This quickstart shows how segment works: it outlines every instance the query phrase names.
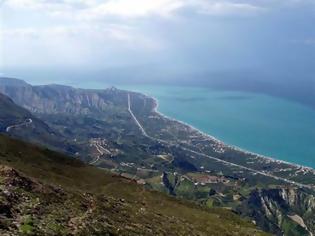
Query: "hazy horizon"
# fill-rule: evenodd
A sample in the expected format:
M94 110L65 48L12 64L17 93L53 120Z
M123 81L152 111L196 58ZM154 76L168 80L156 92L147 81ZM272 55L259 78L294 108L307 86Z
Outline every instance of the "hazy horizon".
M161 0L149 1L137 0L133 1L127 0L81 0L77 1L69 0L48 1L44 0L3 0L1 4L0 44L1 50L0 72L5 75L9 72L23 70L34 71L34 78L39 70L64 71L68 70L105 71L126 68L157 68L157 72L162 76L156 76L156 80L160 80L166 70L171 76L167 79L185 74L231 71L252 71L266 74L267 79L279 75L283 81L290 77L313 78L315 57L315 31L313 24L315 17L315 2L311 0L291 0L287 1L269 0L228 0L224 1L212 0Z

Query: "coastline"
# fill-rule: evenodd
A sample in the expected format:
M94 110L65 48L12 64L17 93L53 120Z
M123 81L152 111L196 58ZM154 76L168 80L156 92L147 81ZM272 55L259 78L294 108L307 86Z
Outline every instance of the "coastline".
M247 150L233 145L227 144L224 142L215 137L200 130L192 125L185 122L168 116L158 111L159 106L159 102L158 99L150 95L140 92L140 93L146 97L146 98L151 99L154 101L154 106L151 111L166 119L171 120L171 121L179 123L186 126L192 130L199 133L206 138L210 139L215 142L236 151L255 156L256 158L260 158L274 163L281 164L285 164L293 167L298 169L302 169L308 171L313 173L311 174L315 174L315 168L294 163L278 159L260 154L253 152Z

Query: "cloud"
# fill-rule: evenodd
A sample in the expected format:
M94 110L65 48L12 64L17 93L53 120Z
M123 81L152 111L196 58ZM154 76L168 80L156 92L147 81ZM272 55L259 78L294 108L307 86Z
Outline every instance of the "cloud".
M128 26L116 25L96 25L94 26L86 25L76 26L61 26L43 28L27 27L2 30L0 37L1 45L3 45L3 51L1 54L5 56L1 66L12 66L16 65L27 66L56 65L63 66L98 66L111 65L111 63L121 63L125 61L136 61L137 56L145 52L154 54L162 50L165 46L161 41L144 34L136 29Z
M163 39L157 36L129 26L115 25L102 25L96 25L91 27L90 25L55 27L49 27L41 28L35 27L7 29L0 32L0 50L2 46L4 51L0 52L0 61L2 56L4 61L0 62L0 67L10 67L19 66L24 67L57 66L62 68L70 66L101 68L114 65L119 65L137 63L147 63L148 58L155 58L169 46Z
M66 64L81 59L88 64L105 63L103 57L112 62L116 58L116 63L120 65L120 60L134 62L136 57L144 61L163 61L170 55L174 55L174 61L186 60L184 55L194 58L200 55L206 59L212 55L228 55L232 53L226 47L248 50L251 42L256 43L255 37L260 34L269 37L268 33L260 33L259 22L266 20L281 24L272 19L280 19L283 8L287 7L292 12L298 9L292 6L311 4L310 0L187 0L3 0L2 11L3 25L0 24L0 40L4 40L3 47L4 53L0 52L12 64L28 63L30 58L34 58L34 64L44 62L48 65L50 61L65 58L62 62ZM224 21L231 16L235 18L249 17L249 21ZM258 20L254 20L256 15L265 15ZM313 45L313 41L309 40L303 44ZM246 46L242 48L243 42L247 42ZM273 14L272 9L276 9L276 14ZM263 24L262 30L267 30ZM275 27L270 24L268 28Z
M228 0L222 1L224 0L109 0L105 1L91 0L5 0L4 4L13 9L46 10L48 14L59 17L61 16L87 20L94 19L98 19L110 16L126 18L140 18L151 16L170 17L175 15L178 10L183 9L192 9L198 14L223 15L235 14L240 15L244 13L257 12L262 9L261 7L250 2Z
M90 7L98 3L94 0L4 0L2 4L13 9L28 9L35 10L44 9L48 10L57 9L62 9L79 8Z
M251 3L246 3L239 1L233 1L201 0L193 0L189 1L186 1L186 8L189 8L194 9L195 13L202 14L218 16L227 16L234 15L232 16L238 15L240 16L245 15L249 15L261 13L265 8L259 5L255 5Z
M311 46L315 46L315 38L306 38L304 39L293 39L288 41L292 44L298 45Z
M257 8L249 4L246 4L233 0L179 0L3 0L5 23L0 30L0 39L4 41L5 49L5 55L24 55L23 58L32 58L37 56L36 63L41 62L40 58L46 55L60 56L69 58L73 61L83 57L90 58L92 62L97 57L102 58L101 53L115 57L126 58L125 53L136 57L140 54L155 54L169 50L172 45L171 40L168 36L156 32L155 28L162 29L169 20L176 19L179 15L185 17L180 10L188 10L195 14L212 15L247 14L251 11L255 12ZM10 63L15 64L17 59L13 57ZM163 22L159 21L163 17Z
M308 46L315 46L315 38L309 38L304 40L298 41L301 43Z
M164 46L157 41L143 34L135 28L125 25L117 25L113 24L101 25L94 25L82 24L75 26L58 26L42 28L30 27L7 29L1 30L0 39L1 40L20 42L24 41L25 42L31 41L36 42L45 42L46 45L58 43L67 44L74 41L89 44L98 44L96 45L104 44L104 49L108 43L115 44L121 48L139 48L149 50L159 50Z
M183 1L177 0L156 0L152 1L144 0L110 0L105 3L101 4L89 9L84 13L88 17L98 17L110 15L110 16L129 17L143 17L153 15L165 16L169 16L175 11L180 8L184 5Z
M235 0L103 0L105 1L99 0L4 0L3 4L12 9L17 9L42 10L51 15L60 17L61 16L87 20L92 19L97 19L109 16L112 16L126 18L135 18L153 16L167 17L174 16L180 9L189 9L198 14L219 15L225 16L232 15L245 15L262 12L262 10L270 9L280 7L292 7L310 5L315 6L314 0Z
M169 17L175 15L178 10L183 9L191 9L195 11L195 13L201 14L218 15L224 15L235 14L239 15L251 13L256 13L263 9L262 7L249 4L250 3L240 3L227 1L217 0L213 1L205 0L156 0L152 1L144 0L111 0L104 3L96 6L86 10L81 16L87 18L96 18L108 16L117 16L127 18L134 18L139 17L154 16Z

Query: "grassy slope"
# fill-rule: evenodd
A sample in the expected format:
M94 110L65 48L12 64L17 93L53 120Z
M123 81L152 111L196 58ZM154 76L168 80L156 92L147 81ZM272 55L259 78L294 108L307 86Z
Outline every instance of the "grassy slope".
M52 235L73 233L79 235L102 235L106 234L135 235L169 234L178 235L261 235L262 233L256 230L254 226L244 221L229 211L220 209L206 210L188 202L181 202L161 193L149 191L138 185L97 168L89 166L60 154L2 136L0 136L0 165L9 166L17 170L31 182L31 188L25 186L18 181L14 179L13 184L8 179L9 174L2 171L1 182L1 188L12 192L16 195L14 199L22 198L18 201L27 203L23 205L17 203L12 205L13 218L18 222L16 226L8 226L7 230L23 233ZM2 190L0 201L1 207L7 204L9 195L4 195ZM7 231L5 226L1 232L2 236ZM37 205L33 202L41 202ZM4 220L0 220L1 226ZM23 178L18 176L13 178Z
M23 108L16 106L12 100L0 93L0 106L2 110L1 111L0 117L11 118L9 117L14 117L23 118L29 116L31 116L29 112Z

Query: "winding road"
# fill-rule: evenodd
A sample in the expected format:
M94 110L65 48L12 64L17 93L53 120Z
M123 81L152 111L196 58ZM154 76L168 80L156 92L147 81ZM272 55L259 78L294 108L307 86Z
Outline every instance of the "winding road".
M92 161L88 164L92 164L90 165L94 164L99 161L100 157L106 153L109 154L111 154L107 149L103 148L100 144L96 143L93 144L93 145L99 153L99 155L95 158L96 159Z
M308 188L309 189L314 190L313 186L300 183L284 178L280 177L261 171L257 170L244 166L230 162L217 158L210 156L206 154L189 149L190 148L181 147L178 145L174 145L184 150L193 154L202 156L207 158L230 166L239 168L253 173L272 178L276 180L278 180L300 187ZM147 134L144 128L137 119L133 112L132 113L131 105L130 94L128 94L128 110L130 114L144 136L152 140L163 143L171 146L170 142L164 140L158 139Z
M10 126L7 127L6 130L7 133L11 131L13 129L21 127L26 126L33 123L33 121L30 117L29 119L26 119L25 122L18 124Z

